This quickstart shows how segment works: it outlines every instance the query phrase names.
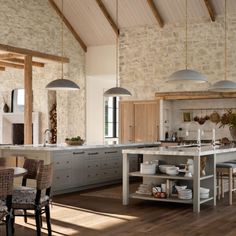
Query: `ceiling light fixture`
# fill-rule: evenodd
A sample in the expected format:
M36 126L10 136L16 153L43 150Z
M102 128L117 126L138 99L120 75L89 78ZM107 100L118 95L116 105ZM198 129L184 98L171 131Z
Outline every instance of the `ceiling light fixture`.
M207 82L207 78L202 74L194 70L189 70L188 67L188 54L187 56L188 50L188 37L187 39L188 33L188 21L187 23L188 17L187 11L188 9L187 0L185 0L186 11L185 18L185 59L185 67L187 67L183 70L176 71L167 78L166 82L173 83L180 82L184 83L188 82L195 83L202 83Z
M215 83L211 86L210 85L209 91L216 92L231 92L236 91L236 83L234 81L228 80L227 79L227 0L225 0L225 26L224 24L225 32L225 36L224 34L225 40L225 49L224 47L225 53L225 76L224 80L221 80Z
M61 77L62 78L54 80L47 84L46 89L51 90L76 90L80 89L78 85L72 81L67 79L64 79L64 66L63 62L64 52L64 47L63 42L64 44L64 40L63 21L63 9L64 7L63 0L61 2L62 11L61 24L61 74L62 72Z
M118 97L131 96L131 93L126 89L119 86L119 31L118 34L116 37L116 87L113 87L107 90L104 94L104 96L109 97ZM118 0L116 0L116 24L118 28Z

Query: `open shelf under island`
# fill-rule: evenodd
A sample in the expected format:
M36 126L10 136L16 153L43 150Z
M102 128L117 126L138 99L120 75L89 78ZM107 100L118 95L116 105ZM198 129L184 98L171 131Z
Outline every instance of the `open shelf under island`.
M224 162L236 159L235 155L236 149L235 147L214 147L210 145L209 146L195 147L182 147L178 146L170 148L168 147L160 147L137 149L127 149L122 151L123 153L123 204L128 206L130 198L157 201L181 203L192 204L194 212L200 212L200 205L204 203L214 206L216 205L216 162ZM153 185L163 183L163 181L186 181L190 184L193 191L193 195L192 199L180 199L176 196L167 196L167 198L155 198L154 196L142 194L132 193L129 192L129 180L130 176L134 176L142 178L143 183ZM193 159L194 169L194 173L192 177L186 177L183 175L172 176L158 173L150 175L141 173L138 171L134 172L130 172L129 165L129 158L134 154L138 154L143 155L143 162L147 161L158 160L167 164L171 164L176 165L186 163L187 159ZM210 189L210 193L209 198L200 198L200 187L204 187ZM200 174L200 161L204 156L206 160L206 168L205 166L206 175L202 176Z

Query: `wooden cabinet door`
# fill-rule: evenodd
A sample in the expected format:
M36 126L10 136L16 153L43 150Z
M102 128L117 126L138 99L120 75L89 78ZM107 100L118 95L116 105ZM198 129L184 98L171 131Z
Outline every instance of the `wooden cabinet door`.
M133 102L129 102L125 101L126 102L120 102L119 109L119 139L121 143L126 143L133 142L134 140L134 109Z
M159 138L159 102L157 101L143 101L145 102L140 102L134 103L134 140L137 142L150 142L157 141Z

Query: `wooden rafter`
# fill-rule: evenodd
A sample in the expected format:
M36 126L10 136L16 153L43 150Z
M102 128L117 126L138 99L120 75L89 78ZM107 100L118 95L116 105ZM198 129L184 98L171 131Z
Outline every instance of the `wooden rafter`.
M87 51L87 47L83 40L81 38L78 34L74 29L67 19L62 13L60 9L58 7L53 0L48 0L51 5L56 12L63 21L65 25L66 25L73 35L85 52Z
M1 44L0 45L0 50L3 51L24 55L24 56L29 55L33 57L36 57L48 60L57 61L55 62L60 62L69 63L69 59L66 57L62 57L49 54L36 51L22 48L19 48L12 46Z
M156 6L153 1L154 0L147 0L147 2L152 12L158 23L161 28L164 26L164 22L161 16L160 15L158 10Z
M5 67L1 66L0 67L0 71L5 71Z
M110 24L112 28L118 37L119 34L119 30L118 26L114 21L106 8L102 1L103 0L96 0L97 3L100 9L103 13L106 18Z
M4 54L0 54L0 61L2 59L6 59L19 57L19 55L14 53L2 53Z
M204 0L206 7L210 16L212 22L216 21L215 20L215 16L212 5L209 0Z
M14 58L7 58L9 59L4 59L5 62L6 60L9 61L19 64L25 64L25 60L24 59ZM45 64L41 62L36 61L32 61L32 66L39 67L44 67Z
M17 69L24 69L24 65L20 65L20 64L13 63L2 61L0 61L0 66L9 67Z

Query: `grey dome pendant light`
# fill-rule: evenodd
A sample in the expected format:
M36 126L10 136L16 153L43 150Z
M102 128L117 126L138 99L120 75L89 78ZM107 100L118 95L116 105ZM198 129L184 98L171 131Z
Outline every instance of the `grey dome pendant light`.
M63 62L64 50L63 40L64 42L63 33L64 35L63 28L63 17L61 20L61 55L62 59L61 64L61 78L59 79L54 80L47 84L46 89L51 90L76 90L80 89L78 85L72 81L67 79L64 79L64 66ZM62 17L63 15L63 0L61 1L62 11Z
M225 32L225 66L225 76L224 80L221 80L217 82L210 86L209 91L216 92L231 92L236 91L236 83L230 80L227 80L227 0L225 0L225 26L224 24Z
M119 86L119 52L118 47L119 49L119 32L118 35L116 37L116 87L113 87L104 92L104 96L107 97L118 97L131 96L131 93L126 89ZM116 23L118 27L118 0L116 0Z
M195 83L202 83L207 82L207 78L202 74L194 70L192 70L188 69L188 58L187 54L188 50L188 37L187 39L188 33L188 25L187 21L188 17L187 11L188 9L187 0L185 0L186 13L185 16L185 56L185 69L177 71L170 75L166 80L166 82L171 83L184 83L188 82Z

